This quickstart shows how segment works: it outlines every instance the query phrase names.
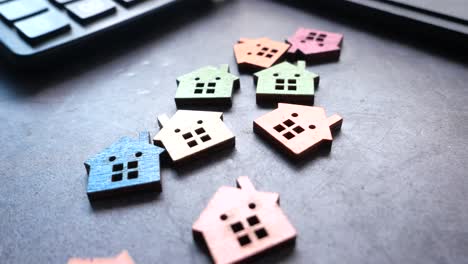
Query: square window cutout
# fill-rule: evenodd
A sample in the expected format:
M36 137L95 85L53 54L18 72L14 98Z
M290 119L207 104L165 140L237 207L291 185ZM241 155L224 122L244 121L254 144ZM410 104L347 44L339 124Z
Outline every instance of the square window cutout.
M297 87L294 85L290 85L289 87L288 85L288 90L297 90Z
M117 164L115 164L113 165L112 170L113 172L122 171L123 169L123 164L121 163Z
M196 94L200 94L203 93L203 89L195 89L194 93Z
M276 79L276 83L279 84L284 84L285 82L285 80L283 79Z
M263 56L265 54L262 52L258 52L257 55L259 56Z
M205 132L204 128L201 127L195 130L195 132L199 135L205 133Z
M194 136L189 132L184 134L183 133L183 138L186 139L192 138Z
M192 141L191 141L187 143L190 148L191 146L191 148L196 146L197 145L199 144L194 140Z
M288 79L288 83L291 84L296 84L296 79Z
M133 169L138 167L138 161L130 161L132 162L128 162L127 167L127 169Z
M196 87L204 87L204 83L198 83L197 82Z
M295 124L292 120L289 119L283 122L286 126L290 127Z
M255 233L258 239L261 239L268 236L268 234L265 228L263 228L256 230Z
M208 82L208 87L215 87L216 85L216 83L214 82L210 82L209 84Z
M298 134L302 133L304 130L301 126L296 126L296 127L292 129Z
M204 142L211 140L211 137L208 135L204 135L206 136L202 136L200 139Z
M207 93L210 94L214 94L215 93L215 89L207 89Z
M288 139L289 140L295 137L294 134L290 133L292 132L288 132L283 135L286 139Z
M275 88L277 90L284 90L284 86L282 85L276 85Z
M271 54L267 54L266 57L268 58L272 58L274 56Z
M238 237L238 241L241 246L243 246L247 245L251 243L251 241L248 235L243 235L245 236Z
M233 224L231 224L231 228L234 233L240 232L240 231L244 230L244 228L241 222L237 222Z
M281 132L286 129L280 124L274 127L274 128L277 132Z
M111 178L112 182L114 182L121 181L123 178L123 174L121 173L117 173L119 174L113 174L112 176L112 180Z
M127 174L128 179L134 179L138 178L138 171L132 171L128 172L128 176Z
M247 217L247 221L251 227L252 226L253 226L260 223L260 221L257 216L253 215L255 216L252 216L248 218Z

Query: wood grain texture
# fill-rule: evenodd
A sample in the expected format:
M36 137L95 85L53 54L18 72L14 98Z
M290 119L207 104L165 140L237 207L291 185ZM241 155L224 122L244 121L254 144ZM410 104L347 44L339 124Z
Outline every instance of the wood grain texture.
M179 165L193 159L213 153L222 148L234 147L235 143L235 137L222 120L223 116L223 112L200 111L178 110L170 120L164 115L158 117L159 124L162 128L158 134L153 139L155 144L162 146L166 149L171 159L174 163Z
M245 71L249 72L263 69L268 68L280 61L284 58L286 53L289 48L289 44L287 44L266 38L252 39L245 38L241 38L238 43L234 45L234 51L237 63L240 71Z
M84 163L88 173L88 182L87 193L89 198L92 199L119 194L132 191L142 190L161 191L160 164L160 154L165 150L150 143L150 136L148 132L141 132L139 138L135 139L128 137L124 137Z
M66 263L69 264L135 264L133 260L127 251L122 251L118 256L109 258L96 258L88 259L72 258Z
M295 242L297 232L279 206L279 194L275 193L256 191L248 177L244 176L237 179L237 188L224 186L219 188L192 227L195 240L206 244L214 263L238 263L267 252L279 246Z
M266 105L275 105L279 102L290 103L294 103L308 105L313 105L315 88L319 86L319 75L306 70L305 65L306 67L305 61L298 61L296 65L287 62L283 62L261 71L254 74L254 82L256 86L256 98L257 104Z
M228 65L220 65L220 67L218 68L211 66L204 67L182 76L177 79L178 88L175 97L175 101L178 108L182 108L186 106L212 106L231 107L233 90L240 88L240 82L238 77L230 73Z
M287 41L291 46L288 51L288 59L293 60L305 60L308 64L330 61L335 61L339 59L343 40L343 35L341 34L323 31L315 29L299 28L294 35L288 38Z
M327 118L324 108L318 107L279 103L277 109L256 119L253 124L254 132L272 142L288 155L294 158L301 158L309 153L314 151L319 147L330 147L333 139L332 133L340 129L343 120L338 114Z

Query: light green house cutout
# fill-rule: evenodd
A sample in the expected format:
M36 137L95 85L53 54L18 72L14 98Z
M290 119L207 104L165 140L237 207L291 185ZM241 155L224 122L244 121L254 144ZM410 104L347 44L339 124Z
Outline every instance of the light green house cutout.
M204 67L182 76L177 79L178 88L175 96L175 100L177 107L196 106L218 106L231 107L233 90L238 89L240 85L239 78L229 72L229 65L220 65L220 67L218 68L211 66Z
M287 103L293 103L307 105L313 105L314 101L314 93L315 89L319 84L319 75L306 70L306 66L305 61L298 61L296 65L286 62L281 63L267 69L258 72L254 74L254 80L256 87L256 98L257 104L275 105L280 102Z

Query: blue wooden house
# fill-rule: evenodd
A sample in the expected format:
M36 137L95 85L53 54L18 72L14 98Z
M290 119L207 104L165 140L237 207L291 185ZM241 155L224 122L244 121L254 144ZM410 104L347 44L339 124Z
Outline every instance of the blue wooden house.
M138 139L128 137L124 137L84 163L88 174L88 181L87 194L90 199L98 198L122 193L132 191L144 190L161 191L160 164L160 154L165 150L150 143L150 134L147 132L142 132Z

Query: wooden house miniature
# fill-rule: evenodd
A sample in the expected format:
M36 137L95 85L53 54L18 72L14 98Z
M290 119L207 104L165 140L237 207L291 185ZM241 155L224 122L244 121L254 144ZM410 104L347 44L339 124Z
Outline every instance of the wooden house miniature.
M72 258L66 263L69 264L134 264L134 262L130 255L129 255L127 251L122 251L118 256L110 258L96 258L88 259Z
M261 192L256 190L247 176L238 177L237 184L238 188L222 186L215 194L192 227L193 234L196 241L204 243L207 247L213 261L220 264L227 263L236 263L250 259L282 245L289 244L293 245L297 236L295 228L291 224L279 206L279 193Z
M87 194L90 199L113 195L131 191L142 190L161 191L160 168L159 156L165 150L161 148L153 145L150 140L150 134L147 132L142 132L138 139L128 137L124 137L84 163L88 174L88 179Z
M330 147L333 139L332 132L339 130L341 127L343 119L337 114L327 118L324 108L318 107L279 103L278 108L273 111L266 114L255 120L253 124L254 132L265 138L273 143L291 157L295 158L299 158L315 150L321 146L325 146Z
M288 58L292 60L304 60L308 63L317 63L327 61L339 60L343 39L343 35L336 33L329 32L313 29L299 28L294 35L288 38L287 41L291 46L288 51Z
M171 159L176 165L191 160L209 153L217 151L224 148L234 147L235 143L235 137L227 127L223 121L223 112L200 111L178 110L170 120L165 114L157 118L161 128L160 132L153 138L155 144L162 146L166 149Z
M279 42L266 38L253 39L241 38L238 43L234 45L234 51L239 70L244 71L255 71L271 67L271 66L280 61L284 58L286 53L289 48L289 44Z
M256 98L257 104L272 104L276 105L278 102L304 104L305 105L313 105L315 88L319 85L319 75L306 70L306 66L305 61L298 61L296 65L287 62L283 62L261 71L254 74L254 80L256 87Z
M177 79L178 88L175 97L175 101L178 108L181 108L187 106L218 106L231 107L233 90L239 88L240 86L239 78L229 72L229 65L222 65L218 68L209 65L182 76Z

